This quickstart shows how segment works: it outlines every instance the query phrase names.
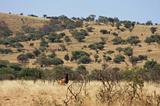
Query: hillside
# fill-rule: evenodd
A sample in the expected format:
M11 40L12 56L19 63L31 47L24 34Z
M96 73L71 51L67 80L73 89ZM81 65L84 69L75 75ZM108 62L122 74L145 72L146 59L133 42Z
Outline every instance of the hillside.
M5 21L6 23L13 32L17 32L22 31L21 27L24 25L28 25L33 27L38 28L42 26L46 23L48 22L48 20L43 18L38 18L29 16L25 16L12 14L0 13L0 19L1 21Z
M82 29L86 30L88 34L83 41L84 42L78 42L74 37L72 33L73 29L72 30L68 29L64 29L60 31L56 31L57 34L63 33L71 39L71 41L69 42L64 41L64 37L59 39L63 40L60 42L52 42L48 41L50 40L47 35L43 36L43 37L48 44L42 54L44 55L48 55L52 53L54 51L58 58L62 59L64 61L64 65L66 66L70 66L74 68L76 68L79 64L75 61L66 61L64 58L66 54L68 54L70 58L72 56L72 52L75 51L81 50L86 52L90 54L91 62L84 64L88 70L99 69L101 68L101 65L105 63L109 65L109 67L118 67L123 69L129 67L133 67L133 66L129 60L129 56L125 56L123 52L119 52L115 49L119 47L125 48L130 47L133 49L133 56L138 56L140 55L147 56L148 61L149 60L153 59L160 63L160 48L159 44L155 43L147 44L145 41L146 38L152 35L151 31L150 30L151 27L156 27L157 29L158 30L154 33L156 34L160 34L160 26L152 26L136 24L131 32L130 30L129 30L123 26L119 29L115 26L111 24L107 24L92 22L83 22L83 23L82 27L76 28L73 30L77 29L79 31ZM49 23L49 19L43 18L39 18L26 16L12 15L1 13L0 14L0 21L4 21L8 26L11 31L12 31L14 36L15 36L17 32L22 32L22 26L27 26L32 27L38 29ZM40 48L40 42L42 42L42 39L37 39L35 40L31 40L19 42L19 43L23 45L23 51L17 51L17 48L0 44L0 48L5 49L10 49L14 52L7 54L0 54L0 59L3 60L7 60L11 62L12 63L18 63L17 56L21 54L28 53L32 53L35 49L36 48ZM114 45L112 40L118 36L125 40L129 37L132 36L137 36L139 40L140 40L138 44L134 45L128 44L130 43L122 44L118 44ZM88 46L91 44L102 41L102 39L104 40L105 44L103 49L98 51L90 49ZM31 59L26 63L24 63L25 66L30 67L40 67L40 64L37 63L37 59L38 57ZM124 62L116 63L113 61L116 55L122 55L126 58ZM136 66L141 66L144 64L146 60L142 60L137 62ZM109 56L112 60L107 61L104 59L104 55ZM110 33L103 34L100 30L106 30L110 32ZM97 53L99 62L95 62L95 57ZM87 28L92 28L93 31L88 32ZM45 67L49 68L53 68L51 67L55 65L50 65ZM67 48L63 51L62 49L63 47ZM26 33L25 36L27 36ZM114 53L109 53L112 52Z

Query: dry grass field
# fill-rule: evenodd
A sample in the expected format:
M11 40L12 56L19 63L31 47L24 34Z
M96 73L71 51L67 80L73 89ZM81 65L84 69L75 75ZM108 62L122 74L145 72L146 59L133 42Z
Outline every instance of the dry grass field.
M65 106L64 102L66 99L67 93L67 89L71 82L67 85L66 86L60 85L55 82L55 83L48 82L38 81L35 83L32 81L23 81L17 80L19 81L1 81L0 84L0 106ZM132 106L159 106L160 104L158 105L156 104L160 95L160 85L155 83L151 83L153 82L149 83L145 83L144 86L143 91L140 95L140 96L142 100L135 100ZM83 99L83 103L79 106L105 106L108 104L99 103L96 97L96 96L98 92L100 87L101 87L101 83L99 82L93 81L89 83L87 83L85 90L87 93L87 95L84 94L84 90L82 87L82 90L80 94L78 96ZM122 106L122 104L124 104L123 106L128 106L127 102L122 100L123 97L127 98L127 96L125 97L127 90L120 96L120 97L113 101L112 105L110 106ZM73 86L74 87L74 91L78 90L79 83L78 85L78 83ZM124 82L122 83L121 81L120 86L121 84L123 90L126 86ZM72 103L74 104L69 104L69 106L76 105L74 106L78 106L78 102L77 104ZM68 94L68 98L69 96L71 94Z

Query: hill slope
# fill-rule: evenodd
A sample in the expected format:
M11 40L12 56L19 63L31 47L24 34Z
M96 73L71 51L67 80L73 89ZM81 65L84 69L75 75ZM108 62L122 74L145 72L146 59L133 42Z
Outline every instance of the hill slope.
M51 53L53 48L58 58L59 57L64 61L64 65L73 67L77 67L78 65L76 61L68 61L64 60L64 56L68 53L71 58L72 51L81 50L86 52L89 53L92 60L92 62L88 64L83 64L90 70L97 69L101 68L101 65L105 63L109 65L111 67L118 67L122 68L127 67L132 67L132 65L129 61L129 57L124 55L124 53L122 52L119 53L116 49L118 47L126 48L127 47L131 47L133 50L133 56L143 55L147 55L148 59L153 59L160 63L160 47L159 45L155 43L149 45L143 41L152 34L150 30L152 26L140 25L135 25L134 29L130 32L127 28L125 31L118 30L116 27L109 24L98 24L94 22L86 22L88 23L84 23L83 27L79 28L76 29L78 30L83 29L87 30L87 28L91 27L93 28L93 32L88 32L89 35L85 37L84 41L83 42L79 42L72 36L71 31L72 30L67 29L56 33L65 33L65 36L68 36L71 40L72 41L68 43L63 40L65 39L62 39L63 41L59 43L55 43L49 42L47 49L48 50L43 53L47 55ZM26 25L37 28L41 27L49 22L49 19L31 17L25 16L12 15L4 14L0 13L0 20L1 20L5 21L10 29L14 32L19 32L23 29L20 28L24 25ZM14 52L10 54L0 54L1 61L2 60L8 60L11 62L17 63L17 57L19 54L31 52L36 48L39 48L40 44L40 38L39 40L20 42L24 47L25 50L22 52L17 52L17 50L16 49L11 47L7 47L8 48L12 49ZM115 38L114 32L119 34L117 35L123 39L126 39L131 36L138 36L140 41L137 46L128 44L122 44L114 45L112 40ZM88 46L93 43L97 42L101 42L102 39L107 39L103 50L99 50L98 54L99 58L101 61L99 62L95 62L94 60L94 56L98 53L94 50L91 50ZM122 62L118 64L113 61L113 60L117 54L118 55L120 54L125 56L125 62ZM32 67L36 67L40 66L36 63L36 59L30 59L26 66ZM104 59L104 55L110 56L113 59L107 63ZM103 34L99 31L103 29L110 31L110 34ZM145 61L141 61L137 63L138 67L143 65ZM156 33L160 35L160 26L155 26L157 27L157 29ZM57 49L61 49L61 45L64 45L67 50L59 50ZM2 48L7 48L2 43L0 46ZM33 45L35 46L30 46L31 43L35 44ZM110 51L114 51L114 53L109 53ZM45 38L48 42L49 41L47 37Z

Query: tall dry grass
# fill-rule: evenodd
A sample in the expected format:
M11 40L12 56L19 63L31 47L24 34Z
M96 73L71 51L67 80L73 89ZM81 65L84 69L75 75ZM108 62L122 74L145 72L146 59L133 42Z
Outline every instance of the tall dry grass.
M97 99L97 94L100 93L100 89L102 85L100 82L94 81L87 83L87 85L82 87L80 93L78 93L80 89L81 83L76 83L72 84L71 89L70 87L71 93L68 88L71 84L72 82L65 86L59 85L57 83L49 82L38 81L35 83L32 81L22 81L19 80L15 81L0 81L0 106L66 106L64 105L72 106L78 106L76 105L83 106L105 106L109 104L100 102L98 98ZM145 83L144 86L142 93L140 93L140 99L135 99L131 105L134 106L148 106L159 105L157 100L160 100L160 85L155 83ZM120 89L123 91L123 94L119 94L118 96L114 96L113 98L117 98L109 105L116 106L125 106L129 105L129 100L126 99L130 97L129 96L126 89L126 91L124 91L126 87L126 82L122 82L118 84L122 85ZM75 94L77 93L77 99L75 99L71 92L72 92ZM114 89L119 89L118 87ZM67 102L67 104L64 103Z

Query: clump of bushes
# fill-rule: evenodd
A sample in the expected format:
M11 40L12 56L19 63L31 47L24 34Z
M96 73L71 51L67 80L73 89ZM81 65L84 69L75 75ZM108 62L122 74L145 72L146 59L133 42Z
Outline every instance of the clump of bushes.
M120 37L115 37L112 41L114 45L125 44L127 42L124 40Z
M160 35L151 35L150 37L146 37L145 42L149 44L152 43L156 43L160 44Z
M63 60L57 57L52 57L54 58L43 56L42 56L38 58L37 61L41 66L41 67L45 66L58 65L62 65L64 63Z
M72 32L72 36L78 41L81 42L84 42L82 41L86 38L84 37L89 35L88 34L87 31L82 29L82 30L79 31L75 30Z
M130 44L133 45L138 45L136 44L140 43L139 37L137 36L132 36L128 37L126 41Z
M104 46L104 42L99 42L91 44L88 46L90 49L97 50L103 50Z
M59 43L63 41L61 40L64 36L64 34L62 34L50 33L48 36L49 41L53 43Z
M110 34L110 31L105 30L107 29L102 29L101 28L100 33L105 34Z
M112 60L116 63L120 63L125 61L125 57L122 55L116 55L114 59Z
M7 54L12 53L14 52L10 49L8 49L0 48L0 53L3 54Z
M87 64L91 62L90 55L87 53L83 51L74 51L73 50L71 59L78 61L78 63Z

